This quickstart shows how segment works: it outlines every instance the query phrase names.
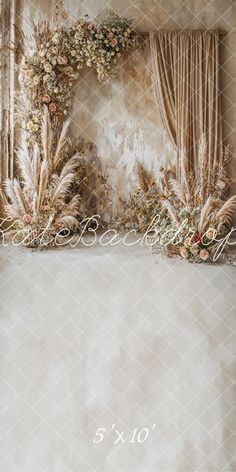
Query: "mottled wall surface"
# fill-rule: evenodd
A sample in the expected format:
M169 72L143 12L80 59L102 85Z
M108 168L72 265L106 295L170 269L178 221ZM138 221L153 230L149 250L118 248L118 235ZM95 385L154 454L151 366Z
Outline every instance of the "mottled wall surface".
M72 132L74 136L82 135L96 143L99 155L108 171L110 181L115 188L114 195L124 195L129 187L129 183L133 180L133 168L135 159L140 159L157 173L160 164L167 160L175 161L175 154L163 128L160 115L153 98L150 82L146 77L149 60L148 48L144 51L136 52L120 61L118 78L103 86L97 82L94 72L88 69L83 70L80 78L75 87L75 95L72 112ZM132 0L83 0L65 0L64 6L73 20L87 13L92 17L111 8L121 15L132 16L135 20L135 28L140 31L148 31L160 27L170 29L181 28L202 29L200 28L221 29L229 34L222 40L221 51L221 60L222 68L221 75L224 137L226 142L230 143L236 153L236 137L235 133L236 117L236 2L232 0ZM31 2L24 2L23 15L26 19L48 18L52 18L55 13L56 0L42 0Z

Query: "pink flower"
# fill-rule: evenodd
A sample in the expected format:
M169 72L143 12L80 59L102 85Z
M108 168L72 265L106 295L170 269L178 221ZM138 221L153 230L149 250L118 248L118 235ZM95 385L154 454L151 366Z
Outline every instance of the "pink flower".
M45 103L49 103L51 99L49 95L48 94L44 94L43 98L42 96L42 101Z
M23 222L26 223L30 223L32 219L31 215L27 214L24 214L22 220L23 218Z
M111 40L111 45L114 46L116 46L118 41L116 40L118 39L114 38Z
M50 103L49 105L49 109L51 112L55 112L57 109L57 107L55 103Z

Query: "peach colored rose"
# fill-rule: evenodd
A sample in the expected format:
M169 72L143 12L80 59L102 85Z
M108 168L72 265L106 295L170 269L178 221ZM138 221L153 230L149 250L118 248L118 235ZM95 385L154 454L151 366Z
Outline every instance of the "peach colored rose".
M200 252L200 257L203 261L207 260L209 256L209 252L205 249L202 249Z
M184 258L188 258L188 252L186 248L185 247L181 247L180 250L180 255Z
M45 103L49 103L51 99L49 95L48 94L44 94L43 98L42 99L43 102Z
M51 112L55 112L57 109L57 107L55 103L50 103L49 105L49 109Z
M211 240L212 240L216 237L217 231L214 229L209 229L206 233L206 237Z
M30 223L32 219L31 215L27 214L24 214L22 220L23 218L23 222L26 223Z
M90 30L90 32L93 28L93 24L91 22L88 26L88 30Z

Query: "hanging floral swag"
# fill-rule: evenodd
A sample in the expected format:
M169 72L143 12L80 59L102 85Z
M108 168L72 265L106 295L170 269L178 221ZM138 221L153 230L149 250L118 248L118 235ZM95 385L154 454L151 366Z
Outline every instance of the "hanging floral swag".
M135 47L136 43L136 34L132 28L133 18L122 18L111 12L106 18L100 21L92 21L87 17L80 19L72 27L56 27L52 30L47 22L37 26L33 26L35 49L32 55L30 51L30 45L25 37L23 37L24 48L22 50L23 58L20 68L20 79L21 89L16 98L16 114L21 127L34 137L39 137L42 110L45 105L48 107L53 126L61 124L67 115L72 98L72 90L74 81L78 79L79 73L84 66L93 67L96 71L99 82L105 83L117 74L117 60L123 52Z
M20 177L6 181L3 196L5 212L14 222L6 236L13 237L18 240L23 238L25 246L36 247L51 247L58 243L58 231L63 231L63 225L69 232L80 232L83 228L83 221L95 214L99 214L103 223L106 209L110 202L108 197L109 189L105 173L97 156L95 146L82 140L75 146L67 136L69 121L64 122L72 100L72 86L83 66L93 67L96 71L99 82L105 83L117 74L117 60L124 52L136 46L136 35L132 27L133 20L129 18L122 18L111 12L106 18L100 21L92 21L86 16L70 27L51 28L47 22L33 28L34 50L28 39L21 33L21 47L22 59L19 69L20 90L16 95L16 119L23 132L22 145L17 152L17 162L20 172Z

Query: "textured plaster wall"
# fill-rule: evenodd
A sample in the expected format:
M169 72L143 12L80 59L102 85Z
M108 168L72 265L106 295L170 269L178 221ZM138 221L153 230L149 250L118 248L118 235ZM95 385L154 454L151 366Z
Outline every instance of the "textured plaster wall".
M117 188L116 195L126 193L133 178L132 170L136 158L144 161L149 168L153 168L157 173L161 163L167 159L175 161L175 154L163 128L159 111L156 106L148 79L143 81L149 61L148 49L134 54L121 60L118 78L103 86L97 82L94 72L88 69L83 69L80 79L75 87L75 95L72 113L72 132L74 136L81 135L95 142L98 149L98 153L106 168L113 186ZM92 17L112 7L120 15L132 16L135 20L136 29L142 31L148 31L158 27L170 29L179 28L191 28L196 29L207 28L224 30L228 33L222 42L221 49L221 77L224 137L226 142L230 143L235 153L236 150L236 79L236 0L132 0L87 0L83 1L73 0L66 0L64 4L66 9L73 19L87 13ZM27 18L36 19L40 17L52 18L55 13L56 0L42 0L37 2L23 2L23 16ZM115 206L119 204L116 197Z

